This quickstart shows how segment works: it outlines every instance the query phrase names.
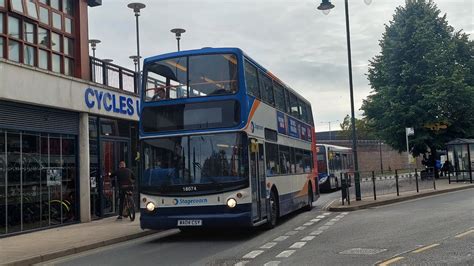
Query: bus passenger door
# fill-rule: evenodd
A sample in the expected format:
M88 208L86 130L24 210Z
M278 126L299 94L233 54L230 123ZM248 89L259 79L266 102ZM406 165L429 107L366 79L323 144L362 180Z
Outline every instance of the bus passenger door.
M265 178L265 174L264 155L263 144L257 142L259 141L255 139L251 139L249 146L250 162L250 173L252 197L252 220L255 222L260 220L264 218L266 213L266 197Z

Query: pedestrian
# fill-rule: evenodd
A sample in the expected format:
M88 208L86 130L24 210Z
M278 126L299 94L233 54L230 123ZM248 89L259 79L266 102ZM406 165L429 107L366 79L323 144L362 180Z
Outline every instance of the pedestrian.
M120 161L118 170L111 174L110 178L116 177L119 190L119 213L117 219L117 220L121 220L122 218L125 195L128 191L132 191L133 189L133 185L135 181L135 175L132 170L126 168L126 164L125 161Z

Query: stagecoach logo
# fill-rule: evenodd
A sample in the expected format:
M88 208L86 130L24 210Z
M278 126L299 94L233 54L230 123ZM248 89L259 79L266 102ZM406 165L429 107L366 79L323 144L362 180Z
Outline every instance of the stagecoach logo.
M175 199L177 198L173 199L173 205L188 205L203 204L208 203L208 200L206 199Z
M256 129L258 132L258 130L262 130L264 129L263 126L257 124L252 121L251 124L251 132L254 133Z

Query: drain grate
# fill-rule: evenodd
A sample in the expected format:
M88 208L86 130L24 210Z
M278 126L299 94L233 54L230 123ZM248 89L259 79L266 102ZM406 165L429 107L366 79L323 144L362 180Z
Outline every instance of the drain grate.
M341 252L338 254L349 255L374 255L385 251L388 249L379 249L361 248L353 248Z

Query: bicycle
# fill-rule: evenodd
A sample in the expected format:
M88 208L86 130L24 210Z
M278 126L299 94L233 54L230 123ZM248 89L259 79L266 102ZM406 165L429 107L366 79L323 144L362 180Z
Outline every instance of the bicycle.
M136 212L135 211L135 205L133 197L133 192L131 191L127 191L125 194L124 200L124 204L122 216L127 217L129 217L131 221L134 221Z

